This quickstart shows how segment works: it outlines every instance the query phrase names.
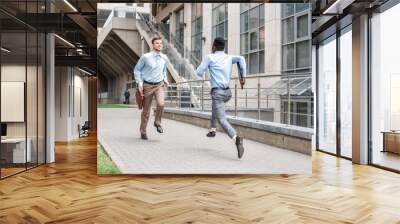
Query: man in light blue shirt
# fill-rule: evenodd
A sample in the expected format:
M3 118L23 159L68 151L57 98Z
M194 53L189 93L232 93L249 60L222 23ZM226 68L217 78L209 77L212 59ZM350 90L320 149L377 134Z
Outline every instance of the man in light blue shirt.
M141 56L134 69L135 80L138 85L140 95L144 97L143 106L143 110L141 114L141 118L140 131L142 139L147 140L148 138L146 133L146 129L149 117L153 95L156 99L157 107L156 109L154 125L159 133L163 133L163 130L161 126L161 119L163 111L164 105L164 86L168 86L169 84L167 80L167 71L168 59L165 55L161 53L162 45L162 40L159 36L152 39L153 50Z
M236 131L229 123L226 118L225 106L224 103L230 100L232 96L231 90L229 88L229 83L231 78L232 68L232 64L239 64L239 71L241 75L240 82L242 86L245 84L246 68L245 57L233 55L228 55L224 53L225 43L225 39L217 37L214 41L212 48L213 53L206 56L201 63L195 72L198 76L202 77L205 71L208 69L211 81L212 114L211 119L211 128L207 136L210 137L215 137L216 133L216 127L217 121L228 135L229 137L233 139L236 145L238 153L238 158L242 158L244 151L243 142L243 138L237 135Z

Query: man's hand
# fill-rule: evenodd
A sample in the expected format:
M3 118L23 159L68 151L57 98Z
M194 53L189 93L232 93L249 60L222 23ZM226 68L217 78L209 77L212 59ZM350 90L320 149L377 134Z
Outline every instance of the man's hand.
M138 89L139 87L139 92L142 97L144 96L143 90L143 86L139 86Z
M245 83L245 78L240 78L240 83L242 90Z
M169 82L165 80L164 79L164 83L165 87L168 87L169 86Z

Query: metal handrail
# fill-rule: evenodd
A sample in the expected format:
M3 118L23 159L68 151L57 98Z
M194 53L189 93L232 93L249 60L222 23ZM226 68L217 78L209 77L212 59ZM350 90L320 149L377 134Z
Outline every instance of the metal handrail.
M304 84L304 80L293 83L290 81L301 78L307 79L311 77L311 73L295 73L293 74L260 74L250 75L245 79L252 80L256 79L256 82L251 83L252 86L245 86L242 90L238 84L238 77L233 77L230 84L233 96L231 102L227 104L227 108L234 117L246 117L245 113L256 113L255 121L265 120L262 115L265 114L272 114L272 121L282 123L293 126L303 126L311 128L313 125L313 112L312 114L313 94L311 93L304 95L297 95L300 84ZM176 107L187 110L210 111L212 99L205 89L208 85L209 79L203 79L199 80L190 80L171 84L167 91L167 102L169 102L169 106ZM291 103L295 101L302 103L307 103L307 108L310 113L307 112L293 111ZM268 83L269 87L263 87L264 83L261 79L272 79L276 81L272 83ZM198 106L193 105L193 93L197 95L199 99ZM284 79L284 86L275 87L274 84ZM302 87L306 89L312 91L311 83ZM282 90L282 91L270 94L269 90ZM276 116L281 118L274 118Z

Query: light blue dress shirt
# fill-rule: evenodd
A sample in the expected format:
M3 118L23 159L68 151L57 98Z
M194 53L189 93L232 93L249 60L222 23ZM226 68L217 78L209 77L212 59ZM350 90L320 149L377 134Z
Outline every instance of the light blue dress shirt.
M152 82L154 83L163 81L163 80L167 82L167 66L168 58L164 54L155 52L156 51L151 51L141 56L134 69L134 75L136 82L139 86L143 86L143 81Z
M228 55L223 51L217 51L214 53L210 54L205 57L197 69L196 74L201 77L202 77L207 68L209 72L211 81L211 88L225 88L229 87L229 82L231 78L232 68L233 64L239 63L241 72L245 78L246 74L246 65L245 60L243 56L232 55Z

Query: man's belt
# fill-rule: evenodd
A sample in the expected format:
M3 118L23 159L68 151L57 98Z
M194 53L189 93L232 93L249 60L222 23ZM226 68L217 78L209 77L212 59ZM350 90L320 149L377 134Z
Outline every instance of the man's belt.
M211 89L212 91L218 89L224 90L228 90L230 88L228 87L223 87L225 88L221 87L214 87Z
M152 85L157 85L161 83L162 82L164 81L157 82L153 82L143 81L144 83Z

